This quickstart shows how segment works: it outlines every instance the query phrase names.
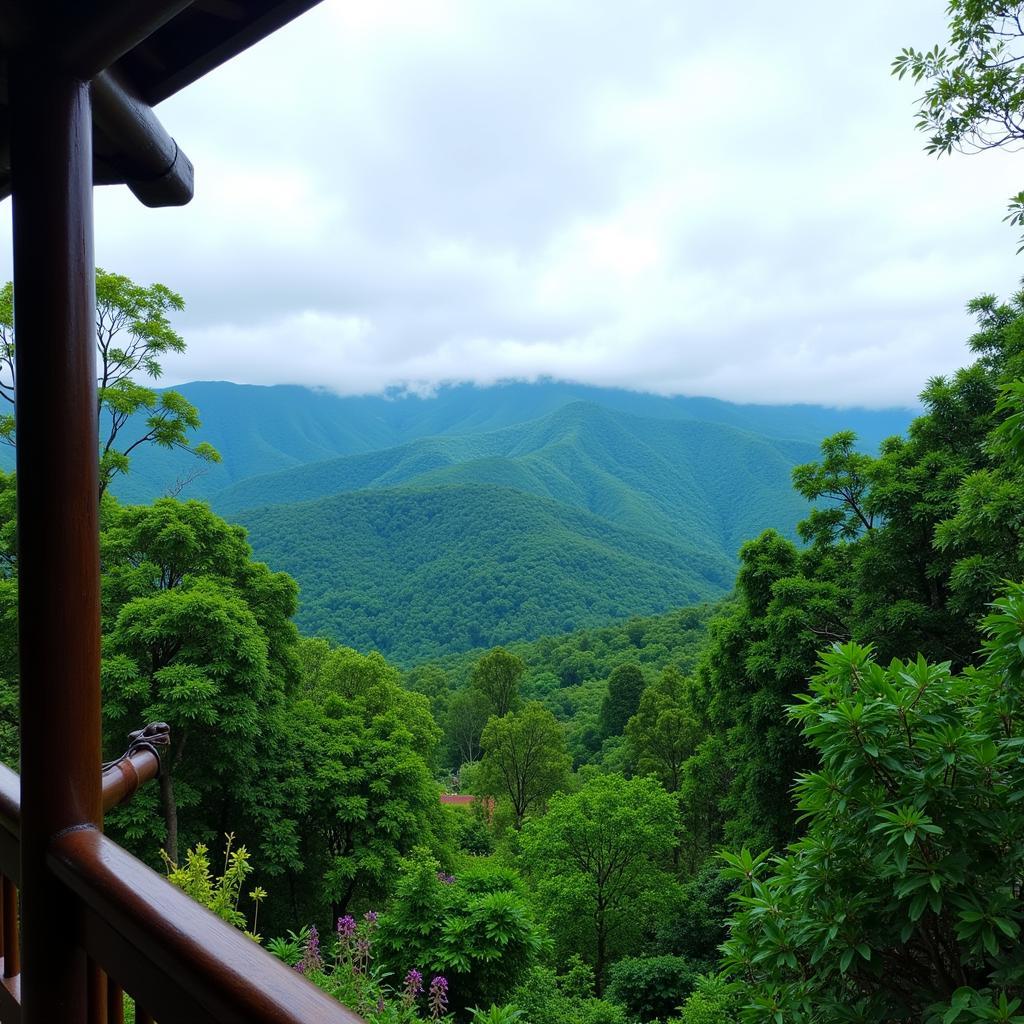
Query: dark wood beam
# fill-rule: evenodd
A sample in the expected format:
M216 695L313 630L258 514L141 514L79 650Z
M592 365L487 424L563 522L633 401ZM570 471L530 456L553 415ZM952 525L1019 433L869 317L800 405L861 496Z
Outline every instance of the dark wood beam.
M122 65L138 83L141 95L155 105L279 29L293 19L317 5L321 0L245 0L243 19L229 18L230 6L212 5L206 18L188 16L176 19L152 35L145 46L162 55L165 70L149 75L132 54L127 55Z
M246 12L243 5L236 0L195 0L194 8L218 17L234 21L243 21Z
M92 82L92 97L95 128L94 184L126 184L141 202L150 207L187 205L194 193L194 171L191 162L162 125L154 112L115 71L100 72ZM0 108L0 201L11 194L10 156L5 137L5 111Z
M193 0L108 0L102 3L80 3L79 12L66 26L57 45L58 60L64 67L83 78L89 79L110 66L191 4Z
M0 48L9 53L22 46L31 35L33 28L33 22L20 4L5 3L0 6Z
M194 192L194 171L191 163L162 125L153 111L115 71L103 71L92 80L92 92L95 126L112 146L113 154L108 159L137 198L147 206L156 207L183 205L190 201Z
M92 212L92 123L88 85L70 75L55 71L41 55L26 53L11 62L14 279L17 335L17 464L21 758L21 873L24 1024L85 1022L87 964L69 913L67 892L45 864L53 836L84 825L95 827L102 823L100 768L100 588L98 530L98 468Z

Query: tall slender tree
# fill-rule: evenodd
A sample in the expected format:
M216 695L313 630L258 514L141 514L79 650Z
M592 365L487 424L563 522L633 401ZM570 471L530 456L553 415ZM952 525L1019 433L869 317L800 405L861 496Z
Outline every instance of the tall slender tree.
M96 269L97 402L100 419L100 496L116 476L128 471L131 453L147 444L193 452L200 461L219 461L220 455L208 443L193 444L188 434L201 426L198 410L178 392L171 390L158 391L139 380L157 381L162 374L162 356L185 351L186 343L170 323L170 314L185 309L182 297L162 284L138 285L125 276ZM13 286L10 281L0 289L0 399L7 402L11 411L0 416L0 440L15 444L16 350Z
M484 694L491 703L492 713L500 718L521 706L520 683L525 670L525 665L522 659L500 647L481 657L473 669L470 685Z
M512 806L516 828L521 827L527 813L540 806L568 780L571 764L562 727L551 712L538 702L530 702L519 712L510 712L504 716L491 718L484 730L481 742L483 753L477 782L483 795L507 798Z

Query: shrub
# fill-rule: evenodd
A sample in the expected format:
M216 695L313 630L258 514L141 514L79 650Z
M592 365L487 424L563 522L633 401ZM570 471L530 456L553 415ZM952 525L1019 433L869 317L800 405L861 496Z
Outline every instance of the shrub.
M248 929L245 914L238 908L245 879L254 871L245 846L233 849L234 834L225 835L224 867L220 877L214 877L211 870L208 847L201 843L187 851L184 864L176 865L165 851L161 851L169 881L222 919L242 930L257 942L261 938L255 933L259 905L266 896L266 892L258 886L247 894L255 906L252 929Z
M626 1015L621 1007L606 1000L592 997L593 971L576 957L576 965L567 975L557 976L551 968L537 966L531 969L511 995L511 1003L523 1010L523 1021L529 1024L626 1024Z
M669 1024L734 1024L738 1017L740 1006L740 987L736 984L716 975L704 975L697 979L694 990L680 1009L680 1016L672 1020Z
M466 853L479 856L492 854L494 850L494 838L490 828L479 814L461 811L453 818L455 842L459 850Z
M452 1007L458 1011L504 999L543 948L543 934L534 920L514 870L479 865L454 877L440 870L438 862L421 850L404 863L391 905L381 919L380 947L382 959L392 972L401 976L411 968L442 973L449 979Z
M711 860L693 877L675 891L669 890L656 919L655 934L656 952L682 956L693 961L718 961L718 949L727 936L726 922L731 913L730 896L736 884L721 877L720 866L716 860Z
M507 1005L499 1006L493 1005L485 1009L475 1007L470 1010L470 1024L514 1024L523 1017L523 1012L513 1005Z
M628 1015L643 1021L662 1020L674 1014L692 990L701 970L684 957L664 955L652 957L626 957L614 963L609 970L608 998L624 1007Z
M948 663L933 665L923 660L877 665L869 648L850 643L822 655L820 673L790 713L821 760L821 770L800 777L796 790L808 832L782 857L727 854L728 874L742 886L726 949L726 963L737 978L750 983L745 1020L813 1024L841 1021L970 1024L979 1021L1017 1021L1024 992L1024 959L1021 955L1024 801L1024 586L1013 585L984 622L987 635L982 666L953 676Z

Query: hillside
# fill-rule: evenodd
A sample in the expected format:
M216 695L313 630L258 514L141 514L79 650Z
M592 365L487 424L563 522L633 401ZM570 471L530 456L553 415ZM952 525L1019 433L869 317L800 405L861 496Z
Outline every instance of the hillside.
M210 467L182 493L194 497L208 497L248 477L333 458L399 446L418 439L482 434L542 418L573 402L589 402L617 412L653 419L698 421L735 427L758 435L817 443L822 437L841 429L855 429L865 450L875 451L880 440L907 427L912 410L835 409L805 405L773 406L741 405L705 398L665 397L629 391L547 381L532 384L509 383L487 388L465 385L445 387L429 398L412 395L344 396L288 385L267 387L217 382L194 382L176 388L198 407L204 425L197 436L213 444L225 457L222 464ZM115 483L114 492L125 501L148 501L166 492L196 467L188 455L147 447L134 454L131 474ZM7 469L14 459L0 451L0 462Z
M669 667L685 676L692 675L707 638L707 623L726 606L725 602L671 610L652 616L637 616L607 626L582 629L569 633L510 644L505 648L523 660L525 670L519 687L524 700L541 700L565 726L569 749L577 765L596 759L603 743L598 717L612 671L622 665L636 665L650 685ZM475 665L487 651L477 649L422 662L405 673L404 686L429 697L436 720L447 730L443 753L453 771L460 769L462 753L451 732L450 706L453 695L468 685Z
M582 628L571 632L507 644L505 648L523 660L525 668L521 688L524 699L546 701L559 718L568 721L574 717L574 702L581 693L593 690L603 693L612 670L621 665L636 664L650 681L669 666L686 675L691 674L707 637L707 623L729 605L727 601L680 608L645 616L635 616L608 625ZM439 671L443 674L445 691L454 692L468 685L474 665L487 652L487 648L479 648L420 662L405 674L405 683L408 688L430 693L421 683Z
M198 437L215 445L224 459L179 489L198 464L188 455L145 446L133 454L131 472L111 487L122 501L147 502L166 492L209 499L215 510L249 527L256 557L293 574L301 585L299 626L365 650L373 647L406 664L413 660L570 630L723 596L732 585L739 545L771 526L790 536L807 508L789 485L792 466L814 458L821 436L846 426L859 430L864 448L905 426L910 411L833 410L808 406L740 406L708 399L673 398L554 382L441 388L435 396L395 395L344 397L297 387L261 387L202 381L179 388L198 407L204 423Z
M731 560L742 541L770 524L788 532L805 512L805 504L788 486L792 465L815 457L815 447L805 442L771 440L725 426L699 422L643 419L588 403L573 403L540 420L486 434L429 439L382 451L330 460L246 480L212 497L217 510L230 516L250 507L312 500L340 492L401 486L435 487L451 484L490 484L544 497L595 514L623 528L718 550Z
M449 652L504 643L656 611L721 595L731 584L735 564L717 551L625 530L587 512L507 488L476 484L350 492L313 502L274 506L238 514L259 557L297 577L302 589L298 623L305 632L328 634L360 649L375 648L404 664Z

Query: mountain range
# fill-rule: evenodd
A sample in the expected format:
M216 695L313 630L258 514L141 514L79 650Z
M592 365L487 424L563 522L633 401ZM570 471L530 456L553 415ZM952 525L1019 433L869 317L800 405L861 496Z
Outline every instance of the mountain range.
M576 401L649 419L713 423L776 439L801 440L817 445L823 437L842 429L855 430L864 449L872 452L885 437L904 431L915 410L836 409L810 405L740 405L707 398L665 397L624 390L548 381L537 383L508 383L485 388L468 385L446 387L427 397L408 393L350 397L296 386L261 386L214 382L194 382L175 387L199 409L204 424L199 436L223 453L225 460L188 485L187 495L206 498L243 479L347 455L368 453L422 439L480 434L541 419ZM136 452L131 474L118 482L117 493L125 501L147 501L168 491L193 468L189 457L150 447Z
M246 526L257 557L295 576L301 587L299 627L361 649L374 648L402 663L572 630L721 597L732 587L740 544L771 526L791 536L808 507L789 485L792 466L816 458L821 438L842 428L856 431L865 450L905 429L914 411L739 405L701 398L672 398L553 382L443 388L433 396L397 395L344 397L297 387L261 387L199 381L177 388L197 406L204 424L198 436L218 448L224 460L189 481L196 462L183 453L139 448L129 473L112 488L122 501L149 501L169 491L208 500L216 511Z

